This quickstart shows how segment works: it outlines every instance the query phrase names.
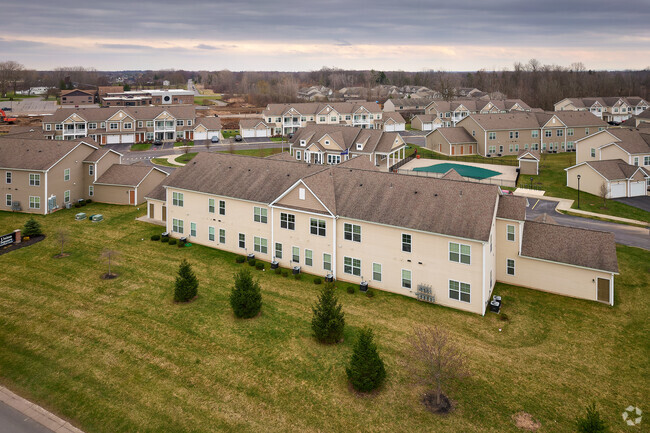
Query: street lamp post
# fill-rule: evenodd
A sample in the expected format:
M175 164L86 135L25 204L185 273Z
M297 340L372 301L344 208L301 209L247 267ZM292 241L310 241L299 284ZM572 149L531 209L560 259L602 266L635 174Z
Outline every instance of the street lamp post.
M581 175L578 174L577 176L578 192L578 207L580 210L580 181Z
M530 183L531 181L530 186L531 184L530 188L532 191L533 187L533 177L530 177Z

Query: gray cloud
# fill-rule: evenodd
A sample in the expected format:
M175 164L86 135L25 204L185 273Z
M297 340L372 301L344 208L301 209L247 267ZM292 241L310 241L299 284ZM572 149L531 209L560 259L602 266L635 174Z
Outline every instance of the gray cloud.
M103 48L118 50L136 50L153 49L153 47L145 45L131 44L97 44L98 47Z
M196 45L195 48L203 50L219 50L220 48L218 47L206 44L198 44L200 45Z

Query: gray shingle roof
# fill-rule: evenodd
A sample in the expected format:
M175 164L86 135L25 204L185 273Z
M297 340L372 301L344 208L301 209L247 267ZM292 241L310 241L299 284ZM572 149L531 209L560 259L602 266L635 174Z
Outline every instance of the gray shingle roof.
M628 164L625 161L618 159L612 160L589 161L584 163L588 165L607 179L611 181L614 180L623 180L628 179L641 167ZM640 169L645 171L646 171L642 168Z
M636 129L624 128L611 128L606 131L618 138L621 141L612 140L619 146L631 154L650 153L650 133Z
M523 256L563 263L610 272L618 273L618 267L615 242L613 233L590 230L531 221L525 221L524 226L521 249L521 255Z
M592 114L588 112L564 111L566 112L522 112L512 111L514 112L495 114L470 114L469 117L473 118L476 122L486 130L506 130L529 129L539 129L555 116L569 127L608 127L607 123ZM462 126L464 119L457 124Z
M292 108L302 115L314 115L318 114L328 106L332 107L337 112L341 114L346 114L353 113L363 107L372 113L380 112L382 111L377 103L373 102L334 102L330 103L304 103L282 104L269 104L263 112L263 116L280 116L287 112Z
M475 138L464 128L460 127L449 127L447 128L438 128L437 131L451 144L463 144L468 143L475 144L476 142Z
M92 122L98 122L105 121L119 111L123 111L136 120L152 120L160 114L166 111L176 118L181 119L195 119L195 108L191 105L177 105L175 106L152 106L130 107L113 107L91 108L58 108L54 114L43 119L43 123L58 123L63 121L71 115L75 113L87 121Z
M0 167L5 168L22 169L45 170L49 168L83 141L92 145L92 140L83 140L59 141L40 139L25 139L6 137L0 137Z
M500 195L499 200L496 217L507 219L521 221L525 221L526 209L526 199L525 197L510 195Z
M132 165L118 164L113 164L94 182L97 184L120 185L127 186L137 186L155 167L136 164Z

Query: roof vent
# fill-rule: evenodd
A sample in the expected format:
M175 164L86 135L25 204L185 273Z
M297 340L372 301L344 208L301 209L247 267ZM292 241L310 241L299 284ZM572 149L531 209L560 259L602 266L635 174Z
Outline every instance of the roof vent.
M463 194L462 189L460 192L460 196L464 195Z
M414 194L417 194L418 192L419 191L414 191Z

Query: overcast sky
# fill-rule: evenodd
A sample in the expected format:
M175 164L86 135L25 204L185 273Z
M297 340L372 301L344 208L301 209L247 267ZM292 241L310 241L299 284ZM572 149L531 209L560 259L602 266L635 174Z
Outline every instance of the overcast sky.
M300 0L259 1L255 0L156 0L73 1L69 0L0 0L2 23L0 27L0 60L16 60L29 68L50 69L59 66L83 66L106 70L148 69L313 70L326 66L350 69L405 70L441 69L452 71L511 68L514 62L537 58L543 63L567 65L580 61L589 69L642 69L650 66L650 0L629 0L623 3L597 0L482 0L420 1L398 0Z

